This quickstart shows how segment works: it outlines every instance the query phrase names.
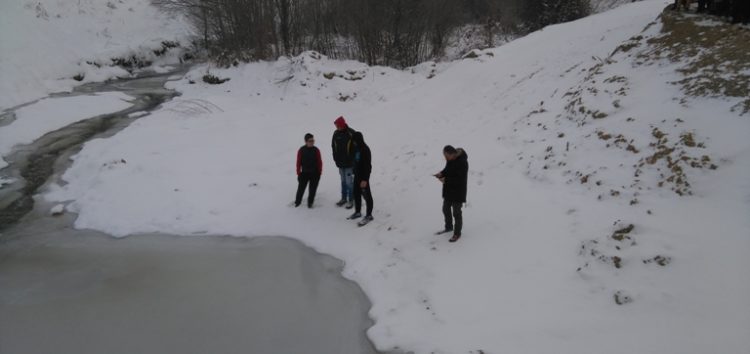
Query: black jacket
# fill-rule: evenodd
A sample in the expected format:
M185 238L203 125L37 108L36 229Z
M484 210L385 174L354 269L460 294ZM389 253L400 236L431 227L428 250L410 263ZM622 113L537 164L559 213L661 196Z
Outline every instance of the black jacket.
M458 154L455 160L447 161L446 162L445 168L440 172L445 179L442 191L442 196L446 201L456 203L466 203L468 168L467 154L462 148L457 148Z
M332 144L333 158L337 167L342 168L350 168L354 166L354 157L355 149L353 140L353 136L355 132L353 129L347 126L347 128L343 130L335 130L332 139Z
M313 175L321 175L322 171L322 161L319 149L316 146L310 147L304 145L299 148L297 155L296 170L298 176L302 173Z
M355 153L354 178L358 181L369 181L371 173L372 168L371 163L371 151L368 145L362 142L357 145L357 149Z

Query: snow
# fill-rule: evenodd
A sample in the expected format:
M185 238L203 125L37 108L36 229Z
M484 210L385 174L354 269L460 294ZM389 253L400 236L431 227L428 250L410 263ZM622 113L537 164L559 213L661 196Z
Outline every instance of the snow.
M478 58L438 64L428 62L404 72L350 61L332 61L311 51L294 58L221 69L200 65L172 86L183 94L111 137L88 142L62 177L64 184L51 186L43 196L78 214L75 227L99 230L118 236L154 232L188 235L289 236L345 261L344 275L360 284L373 303L370 314L376 323L367 333L380 350L399 348L417 353L708 353L747 353L750 349L750 282L746 281L750 243L750 141L750 120L729 110L738 100L704 97L686 97L675 84L680 63L636 64L635 52L645 45L609 57L613 50L636 35L657 36L661 25L647 27L667 4L664 0L636 2L574 22L553 26L497 48L478 52ZM334 206L339 197L339 180L327 143L337 116L344 115L353 128L362 131L373 152L374 221L362 229L344 218L351 212ZM431 175L444 167L441 151L445 143L465 148L470 158L469 199L464 212L464 237L454 245L433 233L442 227L440 185ZM288 207L295 191L294 158L306 132L314 133L326 160L314 210ZM670 170L663 159L637 166L658 150L654 128L668 135L665 145L692 157L709 156L719 169L684 167L691 195L677 196L675 182L664 181ZM27 110L49 112L58 99L48 99L20 110L16 123L0 128L2 144L22 130L17 124L34 124ZM206 72L231 80L221 85L206 85L201 79ZM688 132L706 147L689 147L679 141ZM63 115L72 107L61 102L55 111ZM632 232L615 234L633 223Z
M636 1L641 1L639 0L590 0L592 12L597 13L607 11L622 5Z
M16 180L7 176L0 176L0 189L2 189L6 184L10 184L14 182Z
M128 101L131 97L125 94L117 92L108 92L97 94L43 99L33 104L22 107L15 111L15 120L0 129L0 169L8 165L3 158L12 152L13 146L30 143L47 133L88 118L125 109L131 105Z
M111 66L110 58L122 58L134 55L154 61L155 65L177 63L179 58L172 55L156 58L152 51L160 48L163 40L179 41L185 46L188 31L184 21L156 10L148 0L81 0L73 1L51 0L9 0L0 2L0 78L0 110L11 107L43 97L52 92L69 91L76 85L130 75L125 69ZM79 74L85 76L81 82L72 78Z
M63 204L58 204L56 205L50 209L50 215L57 216L58 216L64 213L65 205Z

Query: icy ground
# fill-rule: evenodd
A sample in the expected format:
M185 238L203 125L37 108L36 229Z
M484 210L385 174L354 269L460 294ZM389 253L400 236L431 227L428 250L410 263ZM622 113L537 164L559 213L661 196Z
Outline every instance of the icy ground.
M683 68L695 58L667 56L672 50L662 45L664 22L658 17L667 2L659 0L638 2L571 23L550 27L501 47L479 52L477 58L444 64L427 63L403 72L349 61L332 61L313 52L271 63L255 63L228 69L198 67L173 86L184 94L115 136L87 143L63 178L65 182L44 194L49 201L66 203L66 210L78 213L77 226L119 235L156 232L179 234L286 235L345 261L344 275L359 283L373 303L370 313L376 324L367 332L379 349L401 348L419 353L747 353L750 349L750 282L746 281L750 246L750 122L741 97L690 91ZM294 158L306 132L314 133L325 156L330 156L329 140L335 117L343 114L354 128L363 132L373 152L374 222L362 229L344 219L348 212L332 205L338 198L338 176L330 157L326 158L316 209L289 208L295 188ZM465 148L470 158L469 202L466 208L464 237L454 245L432 234L442 226L440 186L431 175L443 167L441 149L447 143ZM211 87L200 80L207 70L229 82ZM717 24L703 21L699 39ZM745 67L745 58L742 63L726 63L721 69Z
M356 284L339 276L343 263L329 256L317 254L297 241L281 237L240 238L234 237L184 237L160 234L142 235L119 239L91 230L75 230L67 227L75 216L71 214L53 218L35 215L10 230L3 230L4 236L18 241L0 246L0 354L53 353L98 354L169 353L192 354L219 353L376 353L364 334L371 321L366 315L370 303Z

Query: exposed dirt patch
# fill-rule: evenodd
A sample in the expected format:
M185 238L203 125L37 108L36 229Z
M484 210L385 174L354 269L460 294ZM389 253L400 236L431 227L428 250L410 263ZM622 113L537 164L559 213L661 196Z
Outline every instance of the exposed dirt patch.
M688 14L672 11L664 11L660 18L663 25L661 35L647 40L650 49L638 53L639 59L646 62L653 62L660 59L664 59L685 64L678 70L685 77L673 83L680 86L683 92L688 96L711 97L731 97L743 99L731 109L738 112L742 115L750 113L750 30L744 27L717 21L710 15Z

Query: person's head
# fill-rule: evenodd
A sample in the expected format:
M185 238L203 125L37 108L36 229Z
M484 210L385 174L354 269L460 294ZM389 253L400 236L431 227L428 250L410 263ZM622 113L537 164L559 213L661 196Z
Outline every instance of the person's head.
M454 147L450 145L446 145L443 149L443 153L446 160L450 161L455 159L457 157L458 153L458 152Z
M339 116L334 122L334 126L335 125L337 130L343 130L347 128L347 124L343 116Z
M312 134L308 133L304 135L305 141L305 142L307 146L311 147L314 145L315 141L314 137Z
M354 132L353 136L352 134L352 139L355 144L359 146L365 145L363 134L360 132Z

